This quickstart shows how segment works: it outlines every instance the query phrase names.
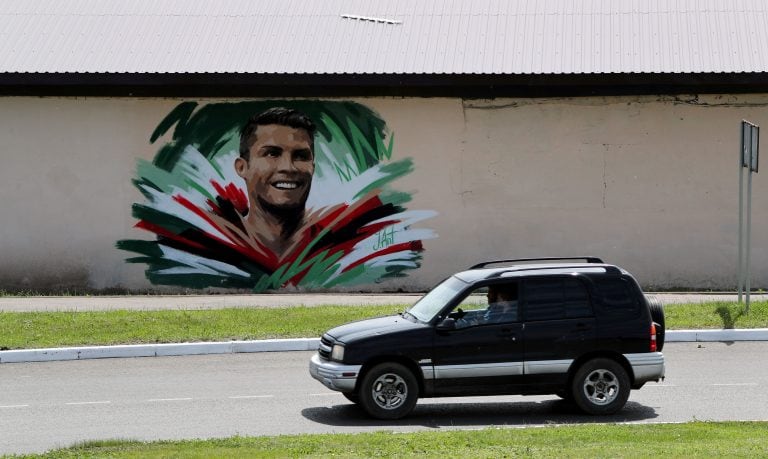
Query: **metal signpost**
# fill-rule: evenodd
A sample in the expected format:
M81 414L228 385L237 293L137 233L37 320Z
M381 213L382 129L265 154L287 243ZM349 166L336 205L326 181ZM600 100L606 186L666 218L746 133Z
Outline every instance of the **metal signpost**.
M745 120L741 121L741 147L739 157L739 201L738 276L738 302L742 303L742 293L746 291L746 300L745 313L749 313L750 297L750 266L751 222L752 180L752 173L758 173L759 147L759 126ZM748 175L747 186L746 219L746 225L744 225L744 176L745 168Z

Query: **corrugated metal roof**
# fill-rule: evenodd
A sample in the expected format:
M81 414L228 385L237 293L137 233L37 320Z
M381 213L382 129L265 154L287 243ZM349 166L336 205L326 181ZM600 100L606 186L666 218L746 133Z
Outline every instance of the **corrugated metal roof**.
M0 3L0 72L30 73L135 73L424 74L538 74L768 72L768 3L763 0L313 0L135 0L124 2L97 0L5 0Z

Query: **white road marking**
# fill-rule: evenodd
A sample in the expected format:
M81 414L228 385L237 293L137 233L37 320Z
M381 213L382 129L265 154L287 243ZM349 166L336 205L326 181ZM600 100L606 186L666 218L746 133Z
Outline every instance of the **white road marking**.
M713 384L713 386L756 386L759 384L755 383L722 383L718 384Z
M273 395L245 395L243 396L230 396L227 398L232 399L255 399L268 398L272 398L275 396Z
M27 404L20 404L16 405L0 405L0 409L5 408L16 408L29 407L29 405Z
M173 401L189 401L193 399L191 398L162 398L160 399L149 399L146 401L150 402L154 402Z
M88 405L105 404L109 404L112 402L110 401L87 401L85 402L69 402L64 404L67 405Z

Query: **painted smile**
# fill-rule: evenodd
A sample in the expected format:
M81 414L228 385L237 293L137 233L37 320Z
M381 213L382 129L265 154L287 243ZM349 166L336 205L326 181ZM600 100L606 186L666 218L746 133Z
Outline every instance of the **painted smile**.
M278 189L285 190L292 190L300 187L301 186L301 182L289 181L279 181L272 183L272 186Z

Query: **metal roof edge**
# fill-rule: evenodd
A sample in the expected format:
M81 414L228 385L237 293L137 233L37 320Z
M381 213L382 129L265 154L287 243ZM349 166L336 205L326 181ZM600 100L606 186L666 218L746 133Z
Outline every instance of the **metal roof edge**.
M768 92L768 72L734 73L624 73L602 74L317 74L191 73L0 73L0 96L128 96L187 97L308 97L391 96L485 98L506 97L533 97L611 95L682 94Z

